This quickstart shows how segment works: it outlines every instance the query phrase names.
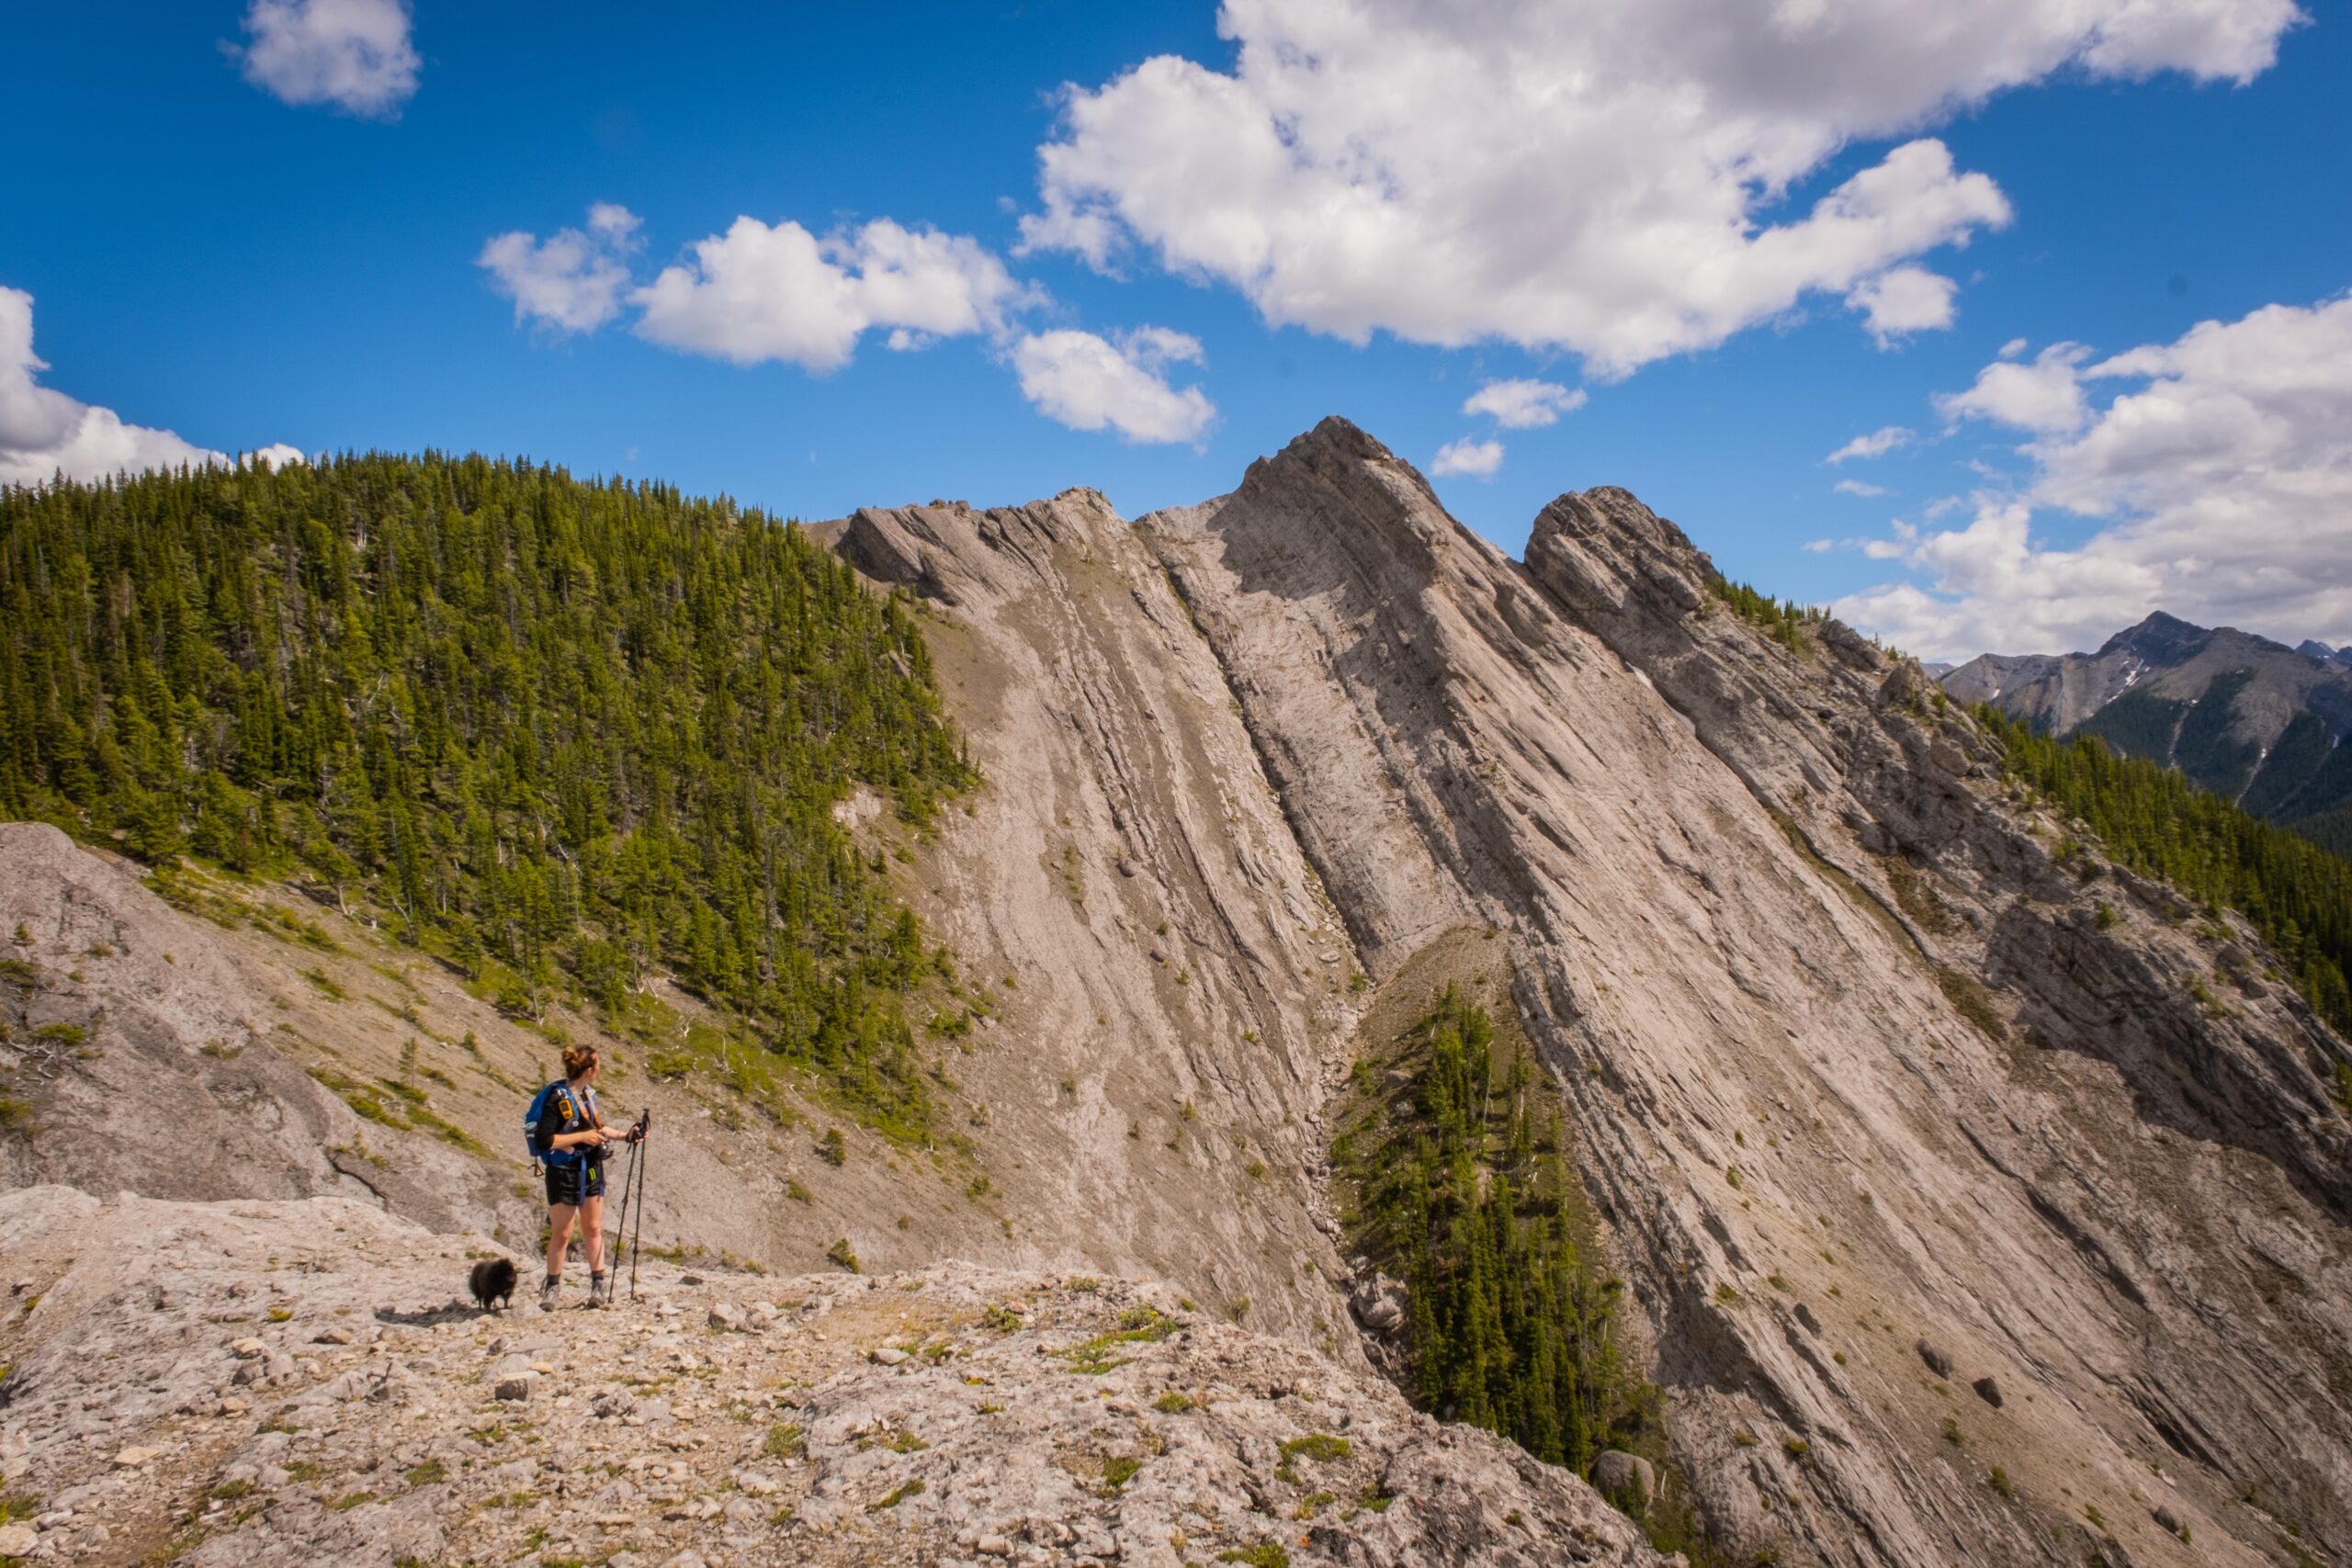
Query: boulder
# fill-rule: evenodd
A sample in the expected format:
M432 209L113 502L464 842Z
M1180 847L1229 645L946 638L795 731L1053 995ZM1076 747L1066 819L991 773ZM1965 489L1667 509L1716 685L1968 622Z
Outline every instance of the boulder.
M1916 1348L1922 1361L1938 1378L1948 1378L1951 1374L1952 1363L1948 1353L1922 1337L1916 1343Z
M1596 1488L1636 1517L1645 1514L1657 1495L1655 1469L1647 1460L1622 1450L1607 1449L1595 1458L1590 1477Z
M1976 1380L1972 1385L1974 1392L1988 1404L1996 1409L2004 1405L2004 1397L1996 1378L1988 1375Z
M1402 1327L1406 1320L1408 1292L1403 1282L1378 1272L1357 1284L1350 1297L1351 1311L1364 1329L1376 1334L1390 1334Z

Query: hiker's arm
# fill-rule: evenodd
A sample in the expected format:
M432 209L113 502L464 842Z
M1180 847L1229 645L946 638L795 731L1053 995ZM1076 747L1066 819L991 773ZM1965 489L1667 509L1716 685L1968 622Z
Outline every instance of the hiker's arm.
M603 1129L589 1129L576 1133L558 1134L550 1140L549 1147L557 1149L575 1147L586 1145L603 1144L608 1136Z

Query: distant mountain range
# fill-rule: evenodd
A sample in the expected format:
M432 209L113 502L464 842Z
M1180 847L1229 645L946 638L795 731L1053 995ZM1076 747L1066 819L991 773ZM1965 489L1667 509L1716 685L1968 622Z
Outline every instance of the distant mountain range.
M2159 612L2114 637L2093 654L1982 656L1940 676L1945 690L1963 703L1988 703L2047 733L2098 735L2120 752L2165 761L2199 784L2342 853L2352 853L2352 755L2338 744L2352 728L2352 651L2309 639L2297 648L2231 628L2207 629Z

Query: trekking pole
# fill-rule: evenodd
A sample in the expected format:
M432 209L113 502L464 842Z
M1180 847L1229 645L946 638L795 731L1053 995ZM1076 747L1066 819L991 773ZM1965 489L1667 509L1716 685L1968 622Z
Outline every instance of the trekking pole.
M637 1184L635 1228L629 1246L631 1303L638 1300L638 1256L641 1235L643 1200L643 1168L635 1164L633 1156L632 1176ZM641 1113L638 1128L637 1153L643 1154L645 1134L650 1131L650 1109L649 1105Z
M633 1141L629 1146L628 1161L625 1169L618 1219L614 1233L625 1248L628 1229L630 1197L635 1182L639 1147ZM614 1271L617 1273L616 1261Z

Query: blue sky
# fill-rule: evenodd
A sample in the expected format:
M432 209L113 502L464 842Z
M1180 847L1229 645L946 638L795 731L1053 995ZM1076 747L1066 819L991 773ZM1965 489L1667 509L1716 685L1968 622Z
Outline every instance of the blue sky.
M2352 34L2283 0L2152 0L2137 7L1988 0L1976 35L1921 0L1783 0L1767 37L1747 0L1660 0L1666 32L1622 58L1625 6L1423 7L1395 0L1248 0L1221 34L1213 5L670 7L375 0L41 6L14 20L16 75L0 108L17 196L0 238L0 288L21 291L41 369L0 367L0 459L27 478L58 453L470 448L664 479L808 518L935 496L1005 503L1091 483L1130 514L1230 489L1245 465L1331 412L1348 415L1427 469L1450 442L1494 469L1434 477L1455 514L1514 553L1540 505L1562 490L1622 483L1683 525L1731 575L1815 602L1929 656L2087 645L2156 607L2284 637L2352 640ZM808 288L878 270L876 220L954 253L897 319L872 299L811 324ZM586 257L525 314L484 248L507 234L523 258L568 228ZM1463 404L1493 381L1551 386L1553 423L1511 426ZM1607 96L1563 111L1532 62L1622 76ZM768 243L787 221L837 246L794 272ZM1883 455L1824 460L1858 435L1908 431ZM763 247L695 257L743 218ZM55 433L111 410L130 435ZM673 309L634 298L675 267ZM1305 42L1318 64L1283 68L1274 46Z

